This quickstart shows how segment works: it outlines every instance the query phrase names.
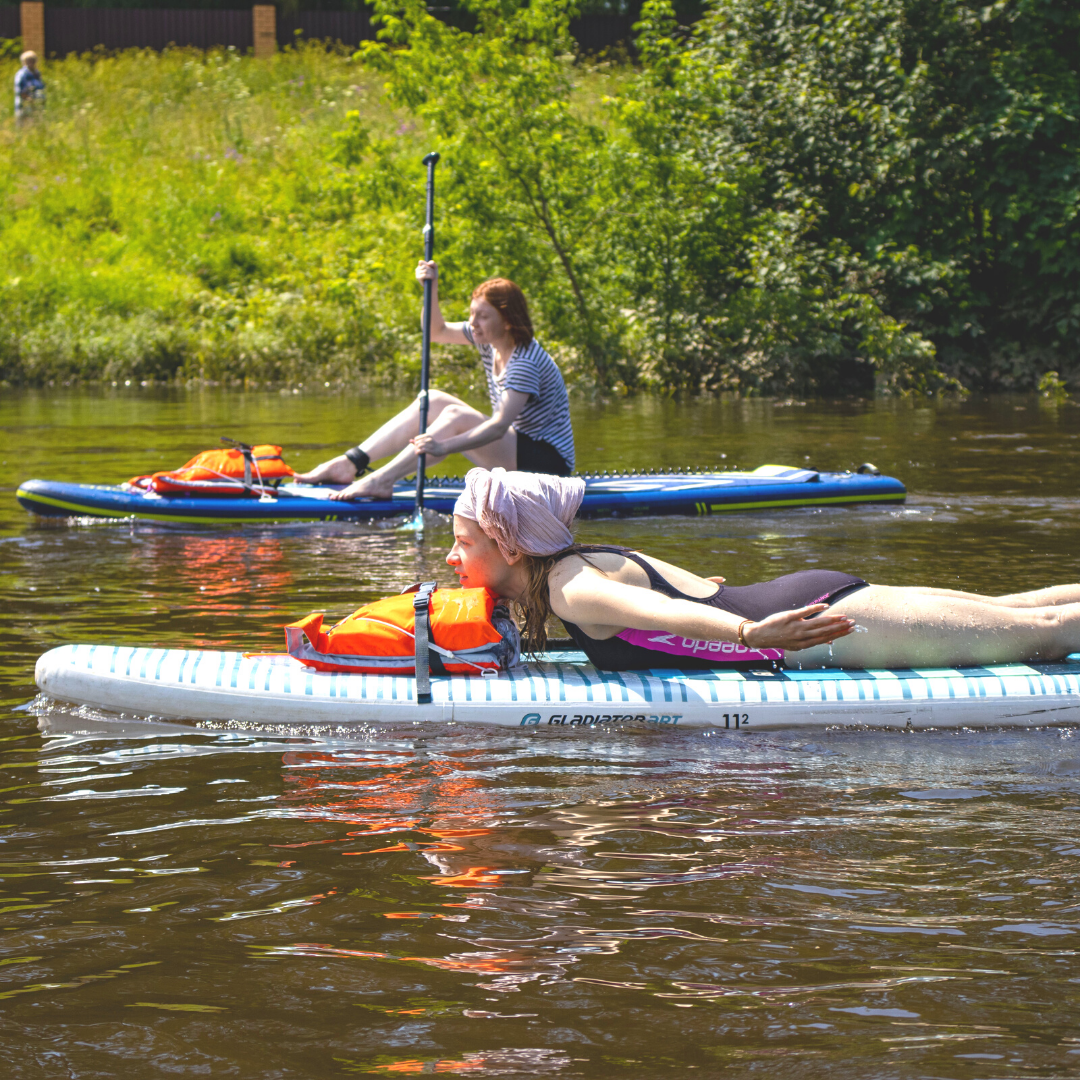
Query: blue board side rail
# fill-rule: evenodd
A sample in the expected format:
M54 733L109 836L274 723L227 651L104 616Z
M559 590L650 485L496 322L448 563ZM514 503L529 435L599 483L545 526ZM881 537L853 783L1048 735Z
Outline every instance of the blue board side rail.
M893 477L846 472L823 472L766 465L754 472L678 471L647 473L585 474L586 491L579 517L697 515L757 509L901 502L907 497L904 485ZM16 494L21 505L36 516L126 518L183 524L231 524L310 521L365 520L411 514L416 495L407 481L397 486L393 499L343 502L329 498L339 487L282 486L273 497L225 498L163 496L117 485L101 485L34 479L21 483ZM460 477L434 478L425 487L425 507L449 515L464 483Z

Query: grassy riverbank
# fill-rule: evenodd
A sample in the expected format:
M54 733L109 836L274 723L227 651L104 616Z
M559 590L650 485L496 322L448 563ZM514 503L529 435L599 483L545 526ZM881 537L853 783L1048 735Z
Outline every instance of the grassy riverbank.
M815 379L831 391L859 342L872 337L880 356L864 361L856 392L866 392L873 362L927 358L933 350L881 311L841 251L824 257L801 246L805 225L791 215L758 212L753 167L736 163L715 177L678 161L641 119L648 110L649 76L614 66L570 64L556 49L514 59L518 67L491 80L484 106L475 56L448 60L456 41L428 42L432 66L453 73L435 92L436 116L394 94L384 93L384 76L345 53L307 44L263 62L228 51L137 52L51 61L46 66L49 100L45 117L20 129L9 119L0 129L0 378L12 384L191 380L250 384L412 379L417 365L418 289L411 273L421 249L423 154L435 142L444 150L438 211L442 293L448 314L464 315L473 283L500 273L520 281L531 298L538 330L577 388L676 387L751 391L814 390ZM524 147L537 184L554 191L547 220L532 220L535 190L524 195L475 131L490 122L487 138ZM476 384L477 366L463 350L440 352L440 384L465 389ZM527 72L534 97L499 115L517 77ZM471 107L476 115L452 135L446 127ZM405 81L428 81L426 72L405 73Z
M0 372L9 383L82 379L283 382L414 378L419 293L410 271L420 250L424 151L440 150L437 247L447 314L461 316L474 283L497 274L518 280L531 300L538 332L575 387L811 395L1079 384L1080 281L1080 92L1074 44L1080 15L1066 0L1012 0L983 11L961 0L713 0L694 34L679 28L669 0L645 0L632 68L583 61L569 33L570 0L530 0L527 6L472 0L477 32L463 33L432 17L422 0L374 0L388 40L365 43L357 58L309 45L262 62L227 51L138 53L50 61L48 113L31 126L0 125ZM475 379L475 366L462 349L438 360L444 386Z
M335 160L335 134L346 127L346 112L356 109L369 129L404 153L422 143L416 125L380 104L378 83L345 55L309 45L260 62L228 52L131 52L107 58L72 58L46 64L49 108L44 120L18 130L9 119L0 129L0 376L11 382L184 379L290 381L386 377L413 363L418 288L411 281L411 265L419 249L420 201L414 213L379 212L360 205L347 168Z

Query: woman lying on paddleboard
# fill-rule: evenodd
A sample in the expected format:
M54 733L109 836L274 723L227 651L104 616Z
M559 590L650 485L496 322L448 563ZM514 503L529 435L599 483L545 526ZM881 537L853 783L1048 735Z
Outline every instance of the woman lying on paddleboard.
M572 472L575 457L567 391L559 368L535 338L525 298L517 284L501 278L484 282L473 291L469 322L446 323L439 305L437 264L421 261L415 271L418 281L432 281L432 316L431 339L434 343L472 345L479 351L486 375L493 415L488 417L451 394L436 389L429 392L428 432L420 436L418 404L414 402L355 448L296 478L310 484L347 483L347 487L330 498L347 500L361 497L390 498L394 483L416 469L416 456L425 453L430 467L452 453L461 453L480 466L567 476ZM370 463L392 454L396 456L388 464L357 480Z
M739 658L737 649L710 648L710 643L730 643L752 650L784 650L792 667L911 668L974 666L1035 660L1054 661L1080 649L1080 584L994 597L934 588L880 586L842 572L809 569L754 585L729 588L722 578L704 578L671 564L618 546L574 546L569 528L585 493L582 480L472 469L454 512L455 543L447 558L464 588L484 587L518 604L524 616L526 639L535 652L545 647L545 620L553 612L596 667L612 671L664 667L710 667Z

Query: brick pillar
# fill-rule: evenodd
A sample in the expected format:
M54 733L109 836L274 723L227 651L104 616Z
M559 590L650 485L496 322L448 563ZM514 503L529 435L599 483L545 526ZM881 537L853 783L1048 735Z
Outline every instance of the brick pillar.
M268 4L257 4L252 7L254 49L254 57L261 58L272 56L276 51L276 6Z
M34 51L42 62L45 58L45 36L44 3L37 0L30 2L25 1L20 4L21 28L21 34L24 50Z

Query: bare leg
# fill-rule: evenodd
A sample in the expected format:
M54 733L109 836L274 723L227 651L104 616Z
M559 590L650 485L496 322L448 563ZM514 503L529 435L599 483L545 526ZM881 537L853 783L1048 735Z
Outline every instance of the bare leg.
M416 469L417 456L412 446L407 444L390 462L330 496L336 500L347 500L361 497L388 498L392 495L394 483ZM501 466L509 470L515 469L517 460L517 436L512 426L501 439L464 452L465 456L473 463L489 469ZM428 426L429 433L437 439L466 433L488 418L466 405L444 408L436 422ZM444 459L429 456L426 464L433 467Z
M392 454L398 454L409 445L409 440L417 434L419 429L419 406L416 400L380 427L359 446L373 462ZM347 484L355 478L356 470L352 462L343 454L322 463L306 473L296 475L296 479L303 483L316 484L336 483ZM429 393L428 427L430 431L447 408L461 408L483 419L482 415L454 396L443 391L435 390Z
M928 587L909 587L904 591L930 596L958 598L1005 607L1021 608L1049 607L1080 602L1080 584L1067 584L1026 592L995 596Z
M1080 602L1041 607L1000 605L993 599L930 590L872 585L838 601L830 611L855 619L858 630L828 646L818 646L789 655L788 664L798 667L949 667L1008 663L1029 660L1055 661L1080 648Z

